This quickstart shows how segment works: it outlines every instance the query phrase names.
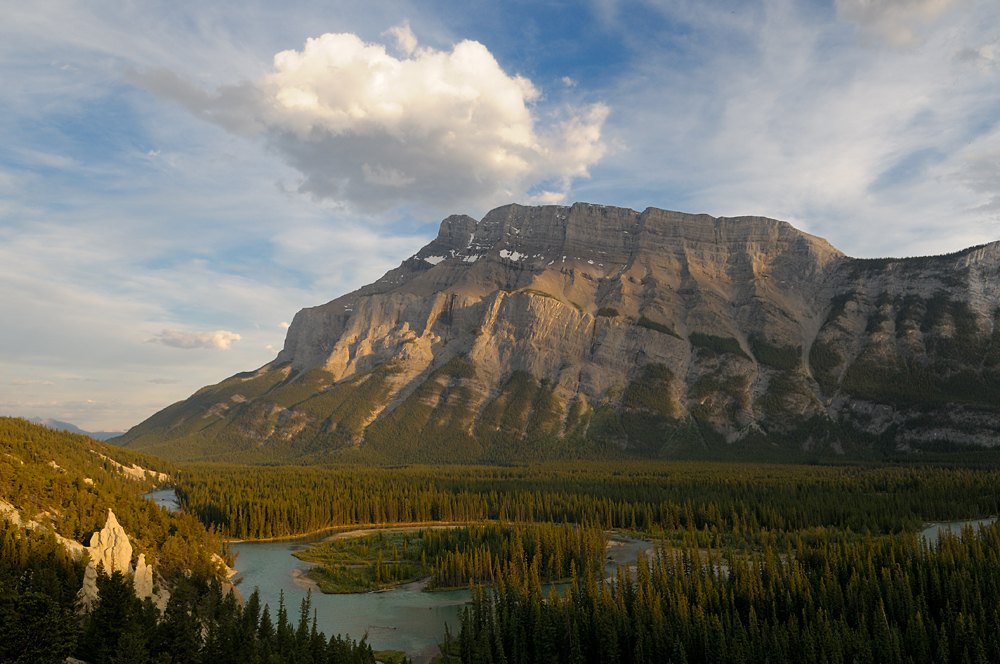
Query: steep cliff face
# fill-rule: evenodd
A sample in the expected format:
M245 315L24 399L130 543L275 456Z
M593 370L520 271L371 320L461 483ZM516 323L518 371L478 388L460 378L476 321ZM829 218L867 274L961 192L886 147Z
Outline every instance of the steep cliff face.
M272 364L204 389L147 420L117 441L172 458L352 458L358 455L383 461L506 460L541 454L571 455L617 450L644 455L690 454L691 450L788 448L839 452L874 443L904 447L935 440L991 445L1000 426L997 313L1000 302L1000 242L935 259L856 260L783 222L758 217L716 218L650 209L643 212L577 203L571 207L501 207L478 221L462 215L443 220L437 239L373 284L295 315L282 351Z

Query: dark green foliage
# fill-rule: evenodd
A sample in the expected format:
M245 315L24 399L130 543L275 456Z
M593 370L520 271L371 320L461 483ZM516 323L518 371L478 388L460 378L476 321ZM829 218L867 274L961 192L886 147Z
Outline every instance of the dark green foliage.
M83 565L74 561L52 535L35 530L24 531L0 517L0 661L24 664L63 662L75 650L77 638L77 621L73 611L75 595L82 582Z
M969 518L1000 513L1000 472L927 467L796 466L644 461L565 462L506 468L449 466L392 468L238 467L207 465L189 467L180 488L186 510L224 516L217 528L235 538L264 538L293 535L332 527L377 524L504 520L514 522L566 521L592 524L605 529L631 527L633 512L639 529L712 528L729 531L738 523L771 530L795 530L822 525L885 533L916 528L925 521ZM828 423L817 422L796 432L799 443L807 437L819 440L833 432ZM996 454L991 461L979 459L977 465L998 463Z
M623 448L627 442L628 437L623 426L619 415L612 405L606 404L594 410L587 433L587 438L597 443L616 445Z
M802 346L784 345L779 346L768 343L764 338L757 335L751 335L748 340L750 348L758 362L781 371L794 371L798 369L801 363Z
M722 418L729 420L733 425L737 423L741 412L749 409L750 403L749 383L747 376L716 371L701 376L693 383L688 393L688 398L700 401L690 410L694 419L706 424L713 419Z
M588 426L591 418L593 414L593 410L587 405L585 400L578 397L571 404L566 418L565 429L565 434L566 438L574 438L581 437Z
M980 364L990 342L980 331L978 319L965 302L948 299L947 294L939 293L926 302L926 313L920 330L926 334L943 326L949 329L947 333L931 335L927 338L927 351L939 359L951 359L975 366Z
M115 571L109 576L101 569L97 580L98 598L86 620L77 655L86 661L99 662L110 662L118 655L121 642L125 639L131 651L137 656L135 661L143 661L143 656L148 657L145 635L155 629L158 613L150 602L145 606L135 595L131 580L120 571Z
M849 278L857 280L881 275L891 268L898 273L917 276L927 272L934 273L944 287L959 288L967 284L968 267L960 267L956 259L976 251L986 245L978 245L945 255L903 258L875 258L869 259L847 258L845 262Z
M525 433L525 440L529 443L541 442L555 438L561 431L564 408L562 404L554 394L554 386L543 379L535 396Z
M650 319L644 315L641 315L635 322L636 326L649 329L680 339L682 338L672 329L666 325L657 322Z
M166 409L115 442L178 459L238 459L249 462L266 463L292 458L323 461L345 449L353 450L361 438L364 426L375 411L384 407L390 392L390 379L397 369L387 364L382 364L365 373L331 386L333 376L319 367L297 377L290 375L286 366L262 369L253 379L233 378L200 391L191 399ZM290 439L280 435L267 439L258 438L253 432L272 429L280 423L285 418L296 424L295 433Z
M983 367L990 369L995 369L1000 366L1000 317L996 317L993 323L993 330L987 343L983 359Z
M188 569L202 576L216 573L210 556L220 551L220 541L191 515L170 512L139 496L157 483L150 475L140 482L118 471L115 462L128 466L134 463L148 469L177 474L176 467L161 460L112 446L81 435L57 431L16 418L0 418L0 497L21 510L24 519L40 518L62 536L87 544L93 532L103 527L109 508L113 508L119 521L132 540L136 555L143 551L151 562L157 560L157 572L170 579Z
M702 399L713 394L720 394L732 399L741 409L749 407L748 380L747 376L727 374L720 371L701 375L690 387L688 397L695 399Z
M810 367L814 378L827 393L833 392L837 386L837 378L833 372L843 362L842 358L832 343L826 343L816 340L810 349L809 358Z
M386 460L413 460L460 463L474 460L481 452L481 448L471 434L474 415L473 396L470 389L461 384L461 380L475 377L475 367L457 356L430 375L404 402L369 427L365 433L365 445Z
M321 391L331 386L334 382L334 375L320 367L316 367L303 374L290 375L287 379L266 393L268 402L284 408L289 408L301 403Z
M295 409L317 419L324 418L321 431L313 444L322 447L337 447L359 441L365 424L375 412L384 406L390 393L389 377L398 370L383 363L366 373L313 396L295 407Z
M429 577L428 589L433 590L468 587L470 582L492 584L500 568L519 558L531 563L537 555L543 580L553 582L570 578L572 570L599 570L605 550L605 539L600 529L550 524L510 524L501 522L446 529L424 529L413 532L380 531L359 537L336 539L295 554L299 558L321 565L310 570L309 575L326 592L339 593L366 592Z
M946 366L928 367L914 360L907 360L897 355L887 355L870 346L864 350L845 372L841 385L842 389L853 396L882 403L922 408L942 406L949 403L964 403L993 407L1000 403L1000 374L988 371L948 371Z
M835 322L845 311L847 303L853 300L857 300L861 297L859 293L855 292L848 292L834 295L830 301L830 310L824 323L824 326Z
M0 586L0 661L10 664L61 664L73 653L76 643L76 621L71 612L61 606L47 594L39 592L15 592Z
M720 539L686 536L679 542L661 541L654 558L637 560L634 576L621 567L610 585L586 573L573 582L562 597L552 591L544 598L536 569L522 563L508 565L499 580L499 591L489 594L477 589L462 619L458 638L460 662L506 661L587 664L683 662L921 662L986 662L1000 659L1000 643L994 631L1000 617L1000 529L995 527L940 539L935 547L924 545L912 534L862 539L822 528L791 539L784 548L765 538L757 551L720 549Z
M696 332L692 332L689 338L691 344L699 349L700 353L708 357L713 357L718 354L730 354L747 359L750 359L740 345L738 340L732 337L723 337Z
M620 315L617 309L612 307L602 307L597 310L596 315L598 317L608 317L612 318L617 317Z
M476 425L476 435L490 459L507 461L520 444L526 431L530 414L538 392L538 384L532 375L524 371L515 371L503 384L498 395L486 405Z
M677 410L672 391L674 376L670 369L663 364L653 363L644 366L640 375L634 380L630 382L622 397L622 406L626 408L647 410L653 413L667 417L676 417Z
M777 418L785 414L785 397L797 394L809 395L808 389L801 382L801 378L785 373L776 373L769 377L768 389L766 393L757 399L755 405L760 408L766 417Z
M219 583L182 578L174 585L170 600L162 617L149 600L141 603L135 598L130 581L117 572L111 578L101 574L98 582L101 595L92 613L88 616L76 656L92 662L129 663L165 662L180 664L317 664L321 663L374 664L374 655L363 638L360 643L338 635L328 639L311 624L311 599L307 596L300 608L297 625L290 622L282 600L279 606L277 624L271 622L268 605L261 614L259 596L256 588L244 607L236 602L233 594L223 592Z

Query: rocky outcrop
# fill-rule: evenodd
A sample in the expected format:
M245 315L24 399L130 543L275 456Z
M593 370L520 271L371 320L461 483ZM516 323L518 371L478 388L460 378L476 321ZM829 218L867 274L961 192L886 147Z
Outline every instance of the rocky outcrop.
M937 258L857 260L781 221L757 217L721 218L649 209L643 212L578 203L570 207L502 206L478 221L464 215L445 218L436 239L375 283L295 315L280 355L269 365L202 390L132 429L119 442L175 459L224 458L234 450L261 458L344 459L362 456L384 461L501 460L543 448L569 451L611 445L639 454L660 456L735 444L838 453L888 437L903 449L940 440L994 445L1000 428L1000 242Z
M109 509L105 526L99 531L93 534L90 545L87 550L94 565L103 568L106 573L110 574L114 571L120 571L126 573L131 573L132 546L127 535L118 522L112 510Z
M140 554L136 564L133 579L133 584L136 596L141 599L149 598L153 596L153 571L151 566L146 564L145 559L145 554Z
M83 584L81 589L77 595L77 607L81 613L89 613L92 609L94 604L97 600L98 596L97 580L98 574L94 565L91 561L85 569Z
M77 596L77 606L81 612L89 612L98 597L97 579L99 567L109 574L118 571L131 575L135 594L140 599L150 598L161 611L165 610L170 595L162 585L158 590L154 581L154 572L152 566L147 564L144 553L139 554L134 570L131 565L132 547L126 532L118 522L112 510L109 509L105 526L91 537L91 546L85 549L91 557L86 568L83 585Z

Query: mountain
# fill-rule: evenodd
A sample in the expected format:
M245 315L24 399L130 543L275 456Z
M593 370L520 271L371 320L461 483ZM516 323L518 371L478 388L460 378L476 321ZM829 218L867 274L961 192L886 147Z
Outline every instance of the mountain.
M117 431L108 431L94 432L84 431L75 425L70 423L49 418L44 419L35 417L36 418L28 418L28 421L42 425L52 429L66 431L72 433L88 436L95 439L105 441L111 438L119 436L125 432Z
M782 221L758 217L716 218L649 208L643 212L579 203L571 207L510 205L491 211L479 222L465 215L445 218L436 239L376 282L296 315L275 361L203 389L136 426L115 442L172 459L417 462L520 461L532 458L605 455L789 458L996 444L1000 426L1000 242L940 257L856 259Z

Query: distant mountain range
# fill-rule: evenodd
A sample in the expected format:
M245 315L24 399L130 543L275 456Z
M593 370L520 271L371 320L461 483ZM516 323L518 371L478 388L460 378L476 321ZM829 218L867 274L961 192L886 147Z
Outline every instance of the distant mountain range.
M295 316L281 353L268 365L202 389L130 430L115 442L172 459L213 459L238 461L517 462L539 458L614 455L618 456L784 459L994 446L1000 438L1000 241L941 257L856 259L784 222L758 217L720 218L651 209L641 211L577 203L571 207L510 205L489 212L481 221L456 215L443 220L436 239L376 282Z
M28 421L42 425L52 429L66 431L73 433L85 435L103 441L120 436L125 432L121 431L106 431L94 432L84 431L75 425L70 423L49 418L44 419L36 417L34 418L28 418Z

